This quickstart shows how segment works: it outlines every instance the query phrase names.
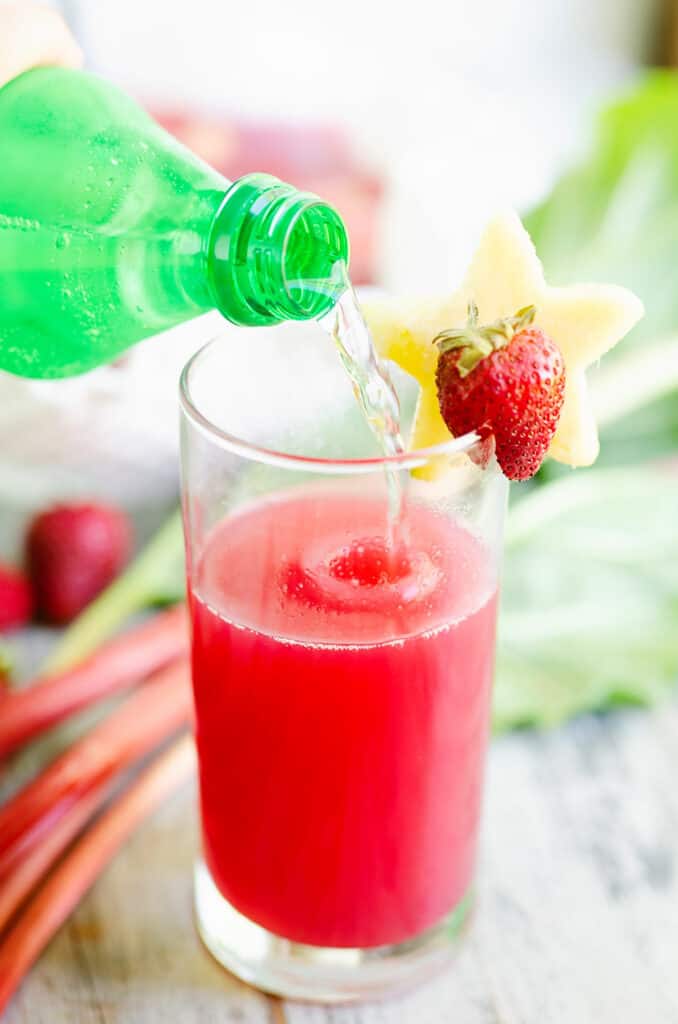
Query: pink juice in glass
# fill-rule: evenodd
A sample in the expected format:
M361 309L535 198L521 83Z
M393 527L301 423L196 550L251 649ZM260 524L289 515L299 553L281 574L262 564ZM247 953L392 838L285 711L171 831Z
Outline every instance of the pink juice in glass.
M385 502L327 486L297 490L252 504L223 520L211 533L195 571L192 599L194 680L205 861L220 892L243 915L273 933L296 942L328 947L377 947L409 940L442 920L462 902L471 884L479 818L493 666L496 608L496 580L492 560L483 543L460 524L428 507L406 500L394 546L389 546Z

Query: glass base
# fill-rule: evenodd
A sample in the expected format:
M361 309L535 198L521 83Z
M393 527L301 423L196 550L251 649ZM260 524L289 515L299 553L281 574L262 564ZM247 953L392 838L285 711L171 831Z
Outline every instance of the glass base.
M267 931L242 915L220 894L204 862L198 862L195 873L195 905L198 931L207 948L220 963L239 978L269 993L294 999L328 1003L340 1003L389 996L422 982L446 965L456 950L470 920L473 901L470 891L439 924L411 940L398 944L367 949L325 948L292 942Z

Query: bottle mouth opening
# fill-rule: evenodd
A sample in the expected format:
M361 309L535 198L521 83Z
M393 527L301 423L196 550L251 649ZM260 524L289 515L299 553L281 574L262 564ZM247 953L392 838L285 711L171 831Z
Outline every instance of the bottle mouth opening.
M344 225L338 213L314 194L302 192L270 175L254 174L238 179L227 192L215 218L209 245L209 253L216 305L227 318L238 325L266 325L288 320L298 321L318 318L330 310L346 286L342 283L349 257L349 245Z
M298 206L288 225L283 245L282 280L292 307L297 312L293 319L308 319L320 317L333 307L348 286L349 247L345 228L341 219L334 209L315 197L306 197Z

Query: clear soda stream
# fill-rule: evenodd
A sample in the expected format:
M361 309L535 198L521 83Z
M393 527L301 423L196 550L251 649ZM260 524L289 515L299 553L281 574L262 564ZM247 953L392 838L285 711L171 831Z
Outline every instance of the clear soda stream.
M345 289L332 310L319 319L320 324L332 337L343 365L352 383L355 397L384 455L389 456L396 455L405 451L400 428L400 407L398 397L386 366L378 355L355 293L348 277L346 265L340 262L335 271L342 276ZM391 533L399 517L402 495L398 472L387 466L385 470L389 497L389 521Z

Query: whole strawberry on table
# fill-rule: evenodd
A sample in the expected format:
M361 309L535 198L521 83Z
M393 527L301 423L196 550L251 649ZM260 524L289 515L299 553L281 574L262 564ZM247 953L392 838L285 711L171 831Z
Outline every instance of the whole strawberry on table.
M120 572L130 555L132 544L132 529L127 515L120 509L108 504L90 502L57 505L36 516L29 527L26 542L26 559L35 597L38 612L43 621L57 625L64 625L72 621Z

